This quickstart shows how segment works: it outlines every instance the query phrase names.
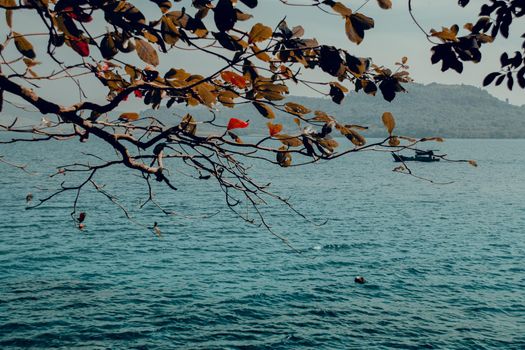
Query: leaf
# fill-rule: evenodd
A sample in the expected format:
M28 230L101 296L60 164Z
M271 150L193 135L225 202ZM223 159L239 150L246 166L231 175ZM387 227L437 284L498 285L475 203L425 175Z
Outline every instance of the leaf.
M254 8L258 5L258 0L239 0L248 7L253 9Z
M311 112L311 110L299 104L292 102L287 102L284 107L286 111L290 113L299 116L303 116L301 115L307 114Z
M216 95L211 91L214 89L213 85L208 84L204 83L202 83L193 88L197 91L198 96L206 106L211 108L216 102Z
M438 38L444 42L451 41L456 42L458 41L457 36L458 30L459 32L459 27L456 25L454 25L449 28L443 27L442 26L442 30L438 32L438 31L431 29L430 33L432 34L430 35Z
M17 50L23 55L28 58L33 59L36 57L32 44L22 35L16 32L13 32L14 39Z
M269 119L274 119L275 117L275 115L273 111L270 107L265 104L258 102L254 102L252 103L259 113L265 117Z
M395 147L399 146L400 144L400 139L399 141L398 137L391 137L388 142L390 146Z
M290 152L286 152L287 148L284 146L283 146L278 150L281 151L277 153L276 158L276 159L278 163L281 167L288 167L291 165L292 159L291 154Z
M104 59L110 59L114 57L118 52L118 50L115 44L113 37L110 33L106 33L100 43L100 51Z
M124 112L126 113L122 113L119 117L120 120L134 121L139 119L140 117L140 115L138 113L134 112Z
M254 44L250 46L250 48L257 58L262 61L267 63L271 62L271 58L266 52L262 50Z
M238 87L242 89L246 88L247 84L245 78L242 76L234 72L230 71L225 71L221 72L221 78L226 82Z
M160 65L159 64L159 60L157 52L153 47L152 45L145 41L141 39L137 38L135 38L135 48L138 55L141 60L145 62L154 66Z
M12 22L13 14L13 10L9 9L5 11L6 21L6 22L9 28L12 28ZM13 1L14 3L14 0Z
M192 115L188 114L185 115L179 125L179 128L183 130L186 133L191 135L195 135L197 127L196 121Z
M344 17L352 15L352 10L350 9L342 3L341 2L327 1L322 2L331 6L332 10L338 13L342 16Z
M268 121L267 126L269 130L269 133L272 137L278 134L282 131L283 127L282 124L274 124Z
M264 41L272 37L273 31L270 27L266 26L261 23L256 23L251 29L248 35L249 35L249 43L255 43Z
M377 0L379 5L382 9L390 9L392 6L392 1L390 0Z
M382 116L382 120L389 134L391 134L395 127L395 120L391 112L384 112Z
M364 37L365 30L368 30L374 27L375 24L373 19L362 14L357 13L350 16L346 17L345 22L345 28L346 34L349 40L359 45L363 41Z
M478 165L476 161L474 160L469 160L468 162L471 166L476 167L478 167Z
M14 0L0 0L0 7L6 8L15 7L16 5L16 1Z
M281 143L287 146L292 147L299 147L303 145L302 141L297 137L292 136L285 134L278 134L280 135L276 135L276 138L280 140Z
M227 130L229 130L241 128L246 128L249 126L249 122L245 121L235 118L230 118L230 119L227 126Z
M90 53L89 46L86 40L80 38L74 37L69 37L68 40L70 45L73 50L83 57L87 57Z
M234 26L237 20L237 16L232 3L231 0L219 0L217 4L214 9L214 21L218 30L221 32L225 32L231 30Z

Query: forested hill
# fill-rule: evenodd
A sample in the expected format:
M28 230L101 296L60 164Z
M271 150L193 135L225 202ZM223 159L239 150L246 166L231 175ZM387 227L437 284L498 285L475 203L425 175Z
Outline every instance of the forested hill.
M508 104L492 96L488 92L472 86L462 85L445 85L433 83L428 85L412 84L407 85L408 93L400 93L392 103L385 102L380 95L376 97L353 93L349 94L342 105L336 105L331 100L323 98L312 98L292 96L289 100L305 105L313 111L322 110L347 123L360 124L371 127L364 135L372 138L386 136L380 118L383 112L390 111L396 116L398 134L416 137L439 136L449 138L525 138L525 106L520 107ZM249 119L251 124L248 129L239 131L239 134L266 134L266 119L259 115L252 105L239 105L234 110L220 106L217 122L224 125L230 117ZM170 110L163 107L159 110L148 110L141 113L145 116L156 116L167 123L177 122L189 110L180 105ZM15 115L27 123L38 123L42 117L38 114L18 110L8 104L4 104L4 110L0 115L0 121L7 124ZM284 124L285 131L292 132L297 128L293 122L293 116L278 113L275 122ZM193 108L189 111L199 120L210 119L210 113L202 108ZM115 118L119 115L116 111Z
M334 104L331 100L323 98L312 98L292 96L289 100L305 105L313 111L322 110L337 117L344 122L369 126L370 130L364 133L368 137L383 137L385 133L380 117L384 111L391 111L396 117L398 134L416 137L439 136L449 138L525 138L525 106L518 107L497 99L482 89L466 85L445 85L433 83L428 85L412 84L407 86L408 93L400 93L392 103L385 102L380 95L376 97L353 93L347 96L341 105ZM265 119L250 105L241 105L233 109L221 107L217 115L219 121L225 124L228 118L233 117L249 119L252 124L248 129L240 131L239 134L252 133L265 133ZM292 116L277 112L276 122L284 124L286 130L296 130ZM156 114L163 119L173 117L173 112L161 108L159 111L146 111L145 115ZM208 112L196 109L191 113L199 119L210 117ZM175 113L184 114L187 110L176 108Z

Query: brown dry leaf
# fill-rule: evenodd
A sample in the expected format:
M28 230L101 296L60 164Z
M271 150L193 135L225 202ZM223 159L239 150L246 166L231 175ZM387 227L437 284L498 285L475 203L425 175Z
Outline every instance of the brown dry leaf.
M278 152L276 156L276 159L280 166L283 167L288 167L291 165L292 159L291 154L288 152ZM288 149L284 146L283 145L282 147L278 149L281 151L285 151Z
M15 7L16 5L16 1L14 0L0 0L0 7L7 8L11 7Z
M203 83L196 86L195 89L199 97L205 105L211 108L216 102L216 95L211 91L215 88L211 85L206 83Z
M260 102L254 102L252 103L259 113L265 117L269 119L273 119L275 118L275 114L271 108L265 104Z
M377 0L379 5L382 9L390 9L392 6L392 1L390 0Z
M334 139L322 139L317 142L320 144L320 145L332 152L338 147L339 147L339 143Z
M345 22L345 28L346 34L350 41L354 42L358 45L362 42L364 38L364 34L365 30L368 30L374 27L375 24L373 19L364 15L360 13L357 13L350 16L346 17Z
M335 2L332 6L331 4L332 9L336 12L345 17L352 15L352 10L350 9L342 3L340 2Z
M141 60L145 62L154 66L159 66L159 58L157 52L152 45L142 39L136 38L135 41L135 48L138 55Z
M188 114L186 114L183 118L179 126L182 130L188 134L193 135L195 135L197 127L197 125L196 121L192 115Z
M290 113L299 116L303 116L301 115L307 114L311 112L311 110L299 104L292 102L287 102L284 107L286 111Z
M284 145L291 147L299 147L303 145L302 141L297 137L292 136L285 134L278 134L280 135L276 135L276 138L280 140Z
M315 121L321 121L327 123L329 123L333 121L335 119L331 116L322 111L315 111L315 117L311 119Z
M13 14L13 10L8 9L5 13L6 18L6 22L9 27L12 28L12 22ZM14 0L13 1L14 3Z
M478 167L478 165L476 161L474 160L469 160L468 162L471 166L476 167Z
M389 112L385 112L382 116L382 120L389 134L391 134L395 127L395 120L393 115Z
M250 46L250 48L257 58L264 62L268 62L267 63L271 61L271 57L265 52L263 51L254 44Z
M400 145L400 141L397 137L393 137L391 138L390 138L388 142L390 146L395 147L399 146Z

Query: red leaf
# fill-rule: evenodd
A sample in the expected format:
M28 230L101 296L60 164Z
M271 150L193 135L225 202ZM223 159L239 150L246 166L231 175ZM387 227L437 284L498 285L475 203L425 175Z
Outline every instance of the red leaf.
M78 8L76 13L74 8L70 6L66 7L65 7L63 11L71 18L80 22L87 23L91 22L93 19L91 15L87 14L79 9Z
M245 121L235 118L231 118L228 123L227 128L227 130L230 130L240 128L245 128L249 126L249 122Z
M69 37L70 43L73 50L83 57L85 57L89 56L90 50L89 51L89 46L87 42L80 39L76 37Z

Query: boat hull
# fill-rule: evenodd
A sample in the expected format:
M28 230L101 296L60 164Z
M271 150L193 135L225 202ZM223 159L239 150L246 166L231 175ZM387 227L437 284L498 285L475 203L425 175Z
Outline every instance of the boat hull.
M439 158L431 157L424 157L416 156L412 157L400 155L396 154L397 153L392 153L395 162L405 162L409 161L428 162L436 162L441 160Z

